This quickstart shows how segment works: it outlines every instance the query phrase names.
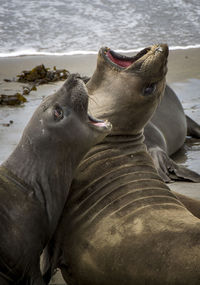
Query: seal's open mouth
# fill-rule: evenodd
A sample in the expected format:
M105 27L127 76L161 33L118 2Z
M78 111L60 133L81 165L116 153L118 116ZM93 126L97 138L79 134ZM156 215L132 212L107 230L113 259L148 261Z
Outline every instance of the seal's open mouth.
M102 48L101 51L102 54L107 61L112 64L116 67L124 69L129 67L130 66L139 59L150 51L152 49L149 47L142 50L136 55L132 57L127 57L129 56L122 55L114 51L109 48L105 47L106 48Z
M154 45L150 47L148 47L142 50L134 56L131 57L119 54L120 53L115 52L109 48L105 47L101 48L100 51L100 55L102 55L105 61L110 65L116 69L120 71L120 70L131 69L135 66L135 67L139 65L138 64L142 65L148 61L148 65L150 62L154 62L158 61L162 62L162 65L166 65L167 61L168 51L168 46L165 44L157 44L159 45Z
M106 54L106 55L110 60L112 62L124 68L126 68L132 64L134 60L132 59L134 58L127 57L119 54L111 50L108 50Z
M88 114L88 119L90 124L97 129L99 129L99 131L110 131L112 127L111 123L107 121L97 119Z

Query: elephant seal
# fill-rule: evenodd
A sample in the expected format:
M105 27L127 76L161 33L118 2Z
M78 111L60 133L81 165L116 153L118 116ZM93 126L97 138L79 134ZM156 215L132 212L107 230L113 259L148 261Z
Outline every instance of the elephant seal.
M36 110L24 131L21 139L16 148L6 161L0 167L0 230L1 234L0 243L0 285L13 284L45 284L40 273L40 255L43 249L53 234L56 228L65 203L74 172L79 162L92 145L103 139L110 132L111 125L103 121L96 120L87 114L88 102L88 94L85 85L78 75L71 75L59 91L52 95L47 97Z
M160 103L154 115L144 128L145 143L147 146L148 150L152 157L158 172L162 179L166 182L170 182L174 180L185 180L195 182L200 182L200 175L186 168L175 163L169 156L177 152L183 145L185 141L186 135L198 138L200 138L200 126L185 114L182 105L174 91L167 84L165 90L165 91ZM91 88L93 93L97 93L99 84L101 84L101 97L106 96L107 92L110 92L109 96L115 97L116 88L114 78L116 75L116 70L123 75L123 70L130 66L134 59L134 57L128 57L115 52L109 49L109 52L106 52L106 56L99 60L98 59L97 68L95 72L95 78L94 75L91 83L88 78L89 84L88 82L89 93ZM129 85L128 76L124 81L123 85L125 90ZM104 72L105 65L110 65L110 72ZM105 82L105 86L102 85L102 80L109 81L110 85L108 86ZM126 100L125 96L124 100Z
M166 182L170 182L173 180L183 180L195 182L200 182L200 175L195 172L190 170L183 166L177 164L169 157L180 149L183 145L185 141L186 135L198 138L200 138L200 126L190 118L185 115L182 105L175 93L167 84L166 86L164 95L153 117L150 122L146 125L144 129L145 143L147 146L148 150L152 157L156 167L162 179Z
M199 284L200 278L200 221L189 212L160 178L144 143L143 129L158 105L164 90L168 49L167 45L161 44L144 49L139 53L128 67L119 73L117 66L108 64L95 73L88 84L88 90L93 93L94 98L91 102L91 109L102 118L108 117L113 126L111 134L89 151L80 164L72 184L64 212L53 240L49 247L50 261L51 267L46 276L57 267L59 267L66 282L70 285L118 285L146 284L150 285L161 284ZM113 86L107 78L115 71L114 83L115 89L115 97L111 96ZM99 55L98 61L103 61L108 52L108 49L102 49ZM129 82L124 90L124 80L127 76ZM103 91L106 85L108 92L105 96ZM93 80L99 83L98 87L93 85ZM98 76L104 80L98 81Z

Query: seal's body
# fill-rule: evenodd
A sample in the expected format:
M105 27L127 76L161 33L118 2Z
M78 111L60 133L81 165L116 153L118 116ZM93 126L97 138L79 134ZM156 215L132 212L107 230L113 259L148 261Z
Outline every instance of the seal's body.
M182 105L174 91L167 84L165 90L165 91L160 103L153 117L150 122L146 125L144 129L145 143L154 161L156 167L161 177L165 182L169 182L172 180L183 180L195 182L200 182L200 175L186 168L175 163L169 156L177 152L183 145L185 141L187 135L193 137L200 138L200 126L190 118L185 115Z
M175 163L170 157L170 156L178 151L183 145L186 139L186 135L198 138L200 138L200 126L185 114L181 103L174 91L167 84L165 90L158 106L152 118L144 127L145 144L147 145L148 150L151 155L157 170L163 181L168 182L175 180L183 180L195 182L200 182L200 175L186 168ZM110 108L115 106L105 98L108 97L114 100L117 95L118 89L115 78L117 72L118 76L123 76L121 92L124 96L125 102L127 99L126 94L129 87L133 88L132 93L137 89L137 85L131 84L131 78L123 72L130 67L135 57L128 57L115 52L109 49L103 56L98 56L97 68L91 80L87 84L90 94L94 95L98 93L99 95L98 102L100 106L106 105L102 102L106 100L107 104L104 114L106 117L106 112L110 113ZM108 72L104 72L109 65L111 70ZM130 108L132 107L130 102Z
M120 142L109 141L109 136L104 143L95 147L86 156L79 169L78 180L74 181L63 219L61 221L57 235L57 241L61 246L61 262L60 267L64 278L67 284L88 285L116 285L148 284L152 285L159 284L199 284L200 276L200 242L199 238L200 232L200 221L189 213L176 198L160 178L144 146L139 138L121 138ZM92 176L92 180L86 179Z
M110 128L109 124L97 121L87 116L88 96L86 88L79 76L75 75L71 75L60 90L53 95L46 98L36 110L27 126L19 143L8 159L4 162L0 168L0 230L1 234L0 243L0 285L15 284L29 284L34 285L45 284L40 273L40 255L43 249L53 234L56 228L67 197L73 174L81 159L91 146L104 138Z
M158 45L143 50L135 57L130 66L119 75L116 66L101 65L102 58L110 51L106 49L101 50L96 71L87 86L94 98L91 102L93 111L101 117L107 116L113 125L112 133L101 143L92 148L83 159L76 173L62 218L52 243L51 270L60 266L64 278L69 285L92 285L173 284L199 284L200 278L200 221L190 213L169 189L159 176L144 143L143 130L159 103L165 84L166 65L168 52L167 45ZM116 87L115 98L109 93L105 97L103 90L106 84L107 91L111 86L108 79L101 82L100 78L109 78L109 73L115 71L114 83ZM130 84L124 91L122 82L128 75Z
M144 127L145 144L147 145L148 150L152 157L157 170L162 179L166 182L170 182L172 180L187 180L195 182L200 182L200 175L182 166L176 164L169 156L179 150L184 143L187 134L200 138L200 126L184 114L184 111L180 101L172 89L167 85L162 97L152 118ZM138 92L137 80L135 80L135 84L133 84L133 80L138 76L135 74L130 77L126 70L130 72L132 64L137 56L133 57L128 57L115 52L107 48L101 56L102 49L99 53L96 70L92 77L87 84L89 94L94 96L94 98L98 100L99 107L93 105L90 107L91 111L97 112L101 115L105 116L110 114L110 109L113 108L117 114L118 110L112 102L116 100L119 90L121 91L121 97L123 94L124 100L122 106L129 100L128 95L131 87L133 93ZM145 79L149 85L148 92L150 92L155 86L151 85L151 74L148 74ZM121 83L120 90L116 80L116 76L121 78ZM132 102L130 102L129 108L133 109ZM155 70L159 71L159 66L155 66Z

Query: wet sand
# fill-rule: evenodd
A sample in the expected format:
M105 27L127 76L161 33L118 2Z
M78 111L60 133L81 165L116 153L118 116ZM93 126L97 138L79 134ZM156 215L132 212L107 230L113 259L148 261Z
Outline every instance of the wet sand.
M167 81L177 93L184 107L186 113L200 124L200 49L190 49L188 50L180 50L170 51L168 68ZM78 72L82 75L90 76L94 71L96 64L97 55L76 55L72 56L33 56L6 58L0 58L0 94L13 94L17 92L22 92L22 87L26 84L16 83L9 83L4 81L4 78L11 79L24 70L32 69L35 66L43 63L47 67L65 68L71 72ZM33 91L26 97L28 101L23 106L17 107L7 107L9 106L0 107L0 163L6 159L18 142L24 128L34 111L41 101L43 97L56 91L64 82L58 82L58 83L39 86L37 91ZM174 157L179 162L200 173L200 141L187 139L187 143L183 147ZM200 199L200 184L176 182L169 185L171 189L198 199ZM64 284L58 275L52 284ZM8 127L1 125L8 123L11 119L14 122Z

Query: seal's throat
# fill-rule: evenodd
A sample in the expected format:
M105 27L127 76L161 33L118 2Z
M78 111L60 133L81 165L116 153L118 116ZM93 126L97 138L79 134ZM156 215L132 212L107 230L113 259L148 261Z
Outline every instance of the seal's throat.
M131 142L127 142L117 145L116 143L110 144L100 144L94 147L87 155L80 165L78 172L71 188L66 207L67 215L64 217L68 219L68 224L75 228L82 226L89 226L93 223L97 223L103 218L107 216L115 216L124 218L127 215L135 215L138 211L142 211L144 208L164 205L170 207L183 207L165 184L161 180L156 171L152 161L146 150L145 146L140 144L133 146Z

